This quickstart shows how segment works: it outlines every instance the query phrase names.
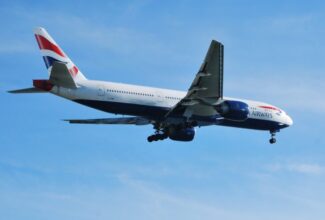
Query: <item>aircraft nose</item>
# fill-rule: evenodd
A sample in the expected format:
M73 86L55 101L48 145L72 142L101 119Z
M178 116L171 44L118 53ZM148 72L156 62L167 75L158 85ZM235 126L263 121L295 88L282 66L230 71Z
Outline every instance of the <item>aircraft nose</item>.
M294 123L293 122L292 118L288 115L287 114L286 124L289 126L290 126Z

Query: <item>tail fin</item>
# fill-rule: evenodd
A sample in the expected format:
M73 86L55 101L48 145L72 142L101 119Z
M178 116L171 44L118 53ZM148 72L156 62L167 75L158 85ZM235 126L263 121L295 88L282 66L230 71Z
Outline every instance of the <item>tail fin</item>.
M34 31L36 39L42 54L44 61L50 75L54 62L63 63L66 65L69 72L74 81L82 80L86 80L86 78L85 77L77 67L63 51L59 46L47 32L44 28L40 27L36 27Z

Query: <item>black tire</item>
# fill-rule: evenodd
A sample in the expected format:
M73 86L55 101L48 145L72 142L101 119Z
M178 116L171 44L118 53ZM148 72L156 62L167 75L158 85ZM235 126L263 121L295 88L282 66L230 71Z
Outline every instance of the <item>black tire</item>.
M276 139L275 138L271 138L269 141L271 145L272 144L276 143Z
M148 142L152 142L153 140L153 136L149 136L147 139Z

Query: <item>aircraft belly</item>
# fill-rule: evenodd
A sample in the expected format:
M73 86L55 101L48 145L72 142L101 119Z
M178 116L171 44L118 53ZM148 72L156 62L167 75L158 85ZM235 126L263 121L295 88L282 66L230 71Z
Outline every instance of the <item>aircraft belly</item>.
M128 115L142 116L158 118L156 117L162 117L166 114L169 109L170 108L155 106L145 105L129 103L116 102L108 101L92 100L76 99L75 102L100 110L105 112L117 114Z
M287 125L285 125L276 121L270 120L265 120L250 118L246 119L248 120L242 121L238 121L224 120L218 125L233 127L243 128L259 130L278 130L287 127Z
M189 108L192 110L193 115L204 116L212 116L218 114L218 113L213 107L209 106L203 107L205 106L200 105L196 105L192 107Z

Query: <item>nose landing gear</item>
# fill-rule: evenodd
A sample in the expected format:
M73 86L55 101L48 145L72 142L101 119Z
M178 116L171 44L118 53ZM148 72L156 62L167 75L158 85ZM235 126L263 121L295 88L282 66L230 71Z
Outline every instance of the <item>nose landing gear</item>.
M270 144L272 144L276 143L276 137L275 139L276 133L277 132L279 131L274 130L276 131L270 131L271 135L271 139L269 140Z

